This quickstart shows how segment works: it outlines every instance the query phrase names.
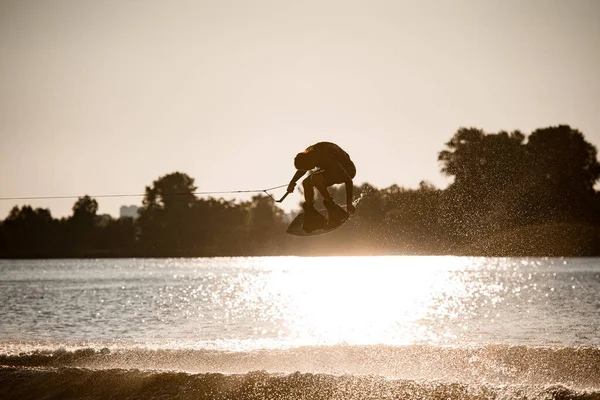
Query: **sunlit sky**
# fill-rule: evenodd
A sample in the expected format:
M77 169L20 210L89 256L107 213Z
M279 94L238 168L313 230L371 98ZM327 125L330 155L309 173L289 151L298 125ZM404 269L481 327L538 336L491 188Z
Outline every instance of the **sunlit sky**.
M566 123L582 131L589 142L600 146L600 0L440 0L436 1L368 0L235 0L193 1L89 0L0 0L0 197L141 193L158 177L178 170L194 177L199 191L259 189L287 183L293 174L293 156L316 141L334 141L348 151L358 167L357 184L367 182L380 188L395 184L415 188L422 179L444 188L450 181L440 173L437 155L459 126L475 126L490 132L519 129L528 134L537 127ZM75 199L27 201L0 201L0 220L16 203L50 208L54 216L68 216ZM100 212L118 216L120 205L141 203L141 197L99 200ZM284 203L286 209L295 208L300 200L298 192Z

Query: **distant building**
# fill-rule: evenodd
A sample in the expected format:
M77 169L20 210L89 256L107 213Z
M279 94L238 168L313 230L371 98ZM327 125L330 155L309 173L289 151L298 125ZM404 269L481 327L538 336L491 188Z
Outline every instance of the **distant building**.
M134 205L129 205L131 206L121 206L120 209L120 217L131 217L135 219L138 217L138 213L139 207Z

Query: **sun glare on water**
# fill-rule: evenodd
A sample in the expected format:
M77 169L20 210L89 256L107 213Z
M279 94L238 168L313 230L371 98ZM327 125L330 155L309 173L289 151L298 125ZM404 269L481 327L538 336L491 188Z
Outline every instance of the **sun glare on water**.
M439 300L453 301L468 294L464 282L455 279L457 271L474 266L461 259L450 257L325 257L308 259L294 258L286 260L285 267L273 269L264 287L272 299L278 299L278 305L275 309L287 329L280 335L287 336L290 345L326 345L339 343L354 344L388 344L401 345L440 339L446 333L433 331L426 321L433 319L452 319L453 307L442 304Z

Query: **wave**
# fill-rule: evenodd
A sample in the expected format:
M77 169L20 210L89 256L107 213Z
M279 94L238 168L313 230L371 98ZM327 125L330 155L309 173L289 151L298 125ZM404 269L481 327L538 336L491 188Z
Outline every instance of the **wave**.
M0 346L5 352L0 354L0 399L7 399L177 399L365 399L410 399L414 398L443 399L600 399L600 347L568 347L554 348L498 345L475 348L448 348L428 346L354 346L346 345L303 347L284 350L261 350L241 352L200 349L183 349L101 346L66 348L47 344L40 348L30 345Z
M107 399L231 399L241 400L360 399L460 399L464 400L509 399L567 399L600 400L600 392L591 390L576 390L559 385L541 386L508 385L500 386L432 381L391 380L380 377L302 373L278 374L259 371L236 375L227 375L219 373L194 374L173 371L167 372L115 369L98 370L78 368L34 369L28 368L0 367L0 398L9 400L14 399Z
M254 370L263 370L271 372L293 372L297 371L336 374L373 375L403 379L438 379L500 383L513 383L517 382L541 384L558 382L575 383L588 386L600 384L600 348L574 347L551 348L499 345L468 349L425 346L358 346L338 345L327 346L303 347L285 350L262 350L246 352L188 349L184 349L104 348L91 347L69 350L62 348L39 350L35 349L17 354L0 354L0 365L26 367L76 367L97 369L118 368L132 369L175 370L198 373L206 372L243 373Z

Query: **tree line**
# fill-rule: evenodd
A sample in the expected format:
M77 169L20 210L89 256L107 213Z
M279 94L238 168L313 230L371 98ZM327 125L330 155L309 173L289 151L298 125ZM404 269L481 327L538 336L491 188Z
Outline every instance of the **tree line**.
M596 147L586 141L582 132L565 125L537 129L528 136L519 131L491 133L475 128L459 128L438 154L442 172L452 178L452 183L443 190L424 181L416 190L395 185L380 189L366 183L354 188L359 200L356 213L342 228L323 236L300 238L284 234L290 219L269 196L258 195L247 201L228 201L223 199L197 197L193 178L182 172L175 172L160 177L147 187L138 218L115 218L98 214L98 201L88 196L81 197L74 203L71 217L54 219L48 209L15 206L0 224L0 257L129 257L350 254L444 254L494 256L587 256L600 255L600 196L594 187L600 176ZM330 188L337 202L345 203L343 186Z

